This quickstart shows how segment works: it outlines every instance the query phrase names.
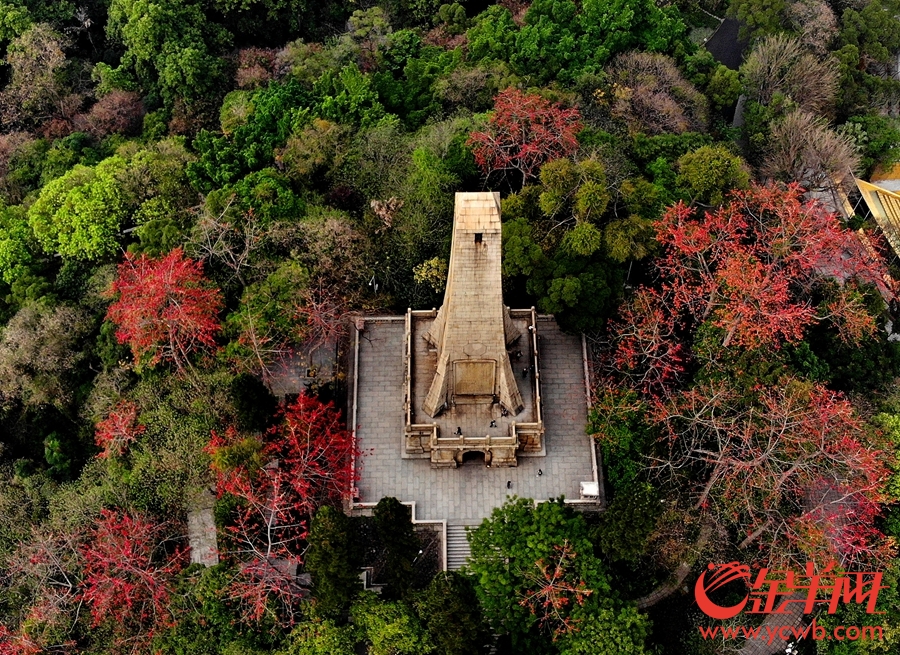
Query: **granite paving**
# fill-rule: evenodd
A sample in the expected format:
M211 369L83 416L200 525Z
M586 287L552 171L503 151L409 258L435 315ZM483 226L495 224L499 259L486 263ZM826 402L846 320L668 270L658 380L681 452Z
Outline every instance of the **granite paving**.
M512 495L540 500L556 497L579 498L580 482L593 480L590 438L585 434L586 408L581 338L562 333L551 317L539 317L538 327L542 382L546 457L519 457L516 468L486 468L481 458L474 458L456 469L432 469L427 459L401 459L402 435L404 428L404 319L397 316L398 320L367 319L360 335L356 425L358 444L363 453L360 463L359 502L374 503L386 496L416 502L418 520L445 520L458 524L476 524Z

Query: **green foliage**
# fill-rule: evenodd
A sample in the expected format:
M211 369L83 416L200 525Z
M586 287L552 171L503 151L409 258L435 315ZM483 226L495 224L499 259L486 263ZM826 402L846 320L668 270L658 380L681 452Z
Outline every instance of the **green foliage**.
M370 655L427 655L432 652L433 646L428 634L407 604L401 601L391 602L381 601L373 592L363 592L351 607L351 619L354 625L358 627L364 639L368 643Z
M206 208L211 215L218 216L226 215L233 222L238 222L240 214L249 214L251 220L267 227L279 221L295 221L306 213L305 204L293 191L284 176L271 167L248 174L234 184L212 192L206 197Z
M21 279L33 271L35 264L35 255L39 249L30 226L27 220L24 209L20 206L8 207L3 203L0 207L0 278L8 284L13 284L16 280Z
M16 38L26 31L32 25L32 18L28 8L14 3L0 2L0 44L4 44Z
M525 23L520 29L514 24L508 10L496 6L476 17L474 26L467 32L470 56L473 61L490 59L509 62L515 72L541 85L555 79L569 83L583 73L594 71L620 52L632 49L644 49L653 52L687 51L691 47L686 38L687 29L675 7L661 7L645 0L616 0L611 3L598 0L586 0L578 5L571 0L537 0L531 4L525 15Z
M164 514L182 510L186 502L185 489L200 488L210 483L210 458L204 451L212 431L223 432L237 421L237 411L233 403L230 385L234 377L220 370L198 374L191 380L160 374L147 374L128 395L141 409L138 421L147 427L138 441L131 446L128 456L119 469L112 467L106 472L137 509ZM253 446L248 444L244 456L253 451Z
M882 166L888 168L900 160L900 125L896 119L880 115L864 115L849 118L845 127L855 128L857 145L862 155L861 168L870 173L877 166Z
M559 655L647 655L643 643L650 633L649 621L633 607L625 607L618 611L607 608L591 611L580 608L573 610L573 617L578 623L578 630L567 634L559 640Z
M876 610L878 614L877 625L881 626L883 638L863 639L852 641L823 640L818 642L817 652L827 655L872 655L893 652L900 646L900 595L897 590L900 583L900 566L897 559L892 559L888 565L882 568L883 574L882 584L885 588L880 591L877 598ZM872 625L871 614L866 612L866 603L841 603L834 614L823 614L822 618L817 618L817 624L824 627L827 635L831 635L837 626L863 626Z
M569 198L557 192L576 179L577 168L554 163L546 177L550 184L549 193L541 191L547 187L526 187L520 193L509 196L504 202L503 250L503 272L506 277L523 276L525 290L536 299L536 304L541 311L555 314L563 329L578 331L595 329L603 324L613 307L621 286L622 272L610 262L602 251L604 236L594 224L573 217L566 220L567 212L559 209L561 216L551 219L542 213L569 203L570 213L578 212L578 191L589 190L581 199L591 198L579 209L591 217L607 198L605 188L587 181ZM567 232L554 228L568 223L571 227ZM599 165L595 174L603 174Z
M713 72L705 91L713 107L720 110L732 107L737 101L742 91L742 86L738 71L729 68L720 64L716 68Z
M158 651L175 655L215 655L231 652L253 655L260 651L269 649L273 644L272 634L263 626L247 626L241 622L239 608L236 603L228 599L228 586L238 573L227 564L218 564L211 567L192 565L180 572L176 581L176 592L172 596L171 610L176 618L174 624L155 637L153 644Z
M340 626L328 619L302 622L291 632L288 638L288 643L285 649L278 651L277 655L354 655L356 642L353 628L345 626Z
M336 72L326 71L314 86L314 91L320 99L315 111L320 117L330 121L343 123L361 127L372 127L385 115L385 110L379 99L377 91L373 87L371 79L363 74L355 64L350 64Z
M601 562L594 556L587 523L559 500L535 505L532 500L513 498L497 509L468 535L472 552L468 570L474 578L477 594L491 628L497 633L509 635L518 652L534 649L539 651L549 638L538 630L539 619L523 604L510 600L523 598L546 584L538 565L550 563L550 573L564 543L573 555L561 580L590 591L579 603L570 598L560 611L562 615L568 614L574 629L563 631L561 640L568 640L574 652L586 652L576 636L583 626L592 624L594 653L642 652L641 645L647 633L647 621L632 609L619 603L610 587ZM618 625L626 626L621 632Z
M251 100L253 92L245 90L234 90L227 94L223 100L219 115L221 130L226 136L232 134L236 128L246 124L253 112L253 105Z
M77 166L63 176L52 181L43 188L38 198L28 211L28 220L38 241L46 253L57 253L69 257L92 260L111 254L116 250L118 233L129 216L129 200L123 192L118 176L126 167L126 161L117 155L103 161L95 167Z
M205 16L200 5L189 0L163 0L156 2L145 0L111 0L107 30L109 37L122 43L126 48L120 67L122 73L133 73L147 88L157 87L170 106L177 98L191 103L215 96L223 81L226 63L215 55L229 44L231 37L228 32Z
M633 149L635 157L642 163L649 163L661 159L671 163L687 153L712 144L712 140L709 135L693 132L686 132L681 134L665 134L649 137L643 134L636 134L634 138Z
M600 522L596 530L597 543L604 555L613 561L636 561L645 552L648 539L656 525L656 518L660 511L660 499L655 489L648 483L635 482L619 490L600 518Z
M406 58L395 64L396 70L377 73L373 78L373 84L386 111L398 115L409 128L415 128L424 123L428 117L437 113L441 106L435 94L435 84L438 79L459 64L461 57L460 50L448 52L438 48L430 47L422 49L420 56ZM401 35L409 33L405 31L392 34L391 44L396 43ZM394 46L384 55L387 60L400 47Z
M414 596L413 604L435 646L434 655L466 655L482 651L489 639L472 582L469 578L455 572L443 572L437 574L426 588Z
M540 177L542 189L539 199L540 208L544 214L551 217L563 213L570 213L579 221L598 221L605 211L610 199L606 186L606 178L602 163L594 159L588 159L575 163L568 159L559 159L546 164L541 168Z
M609 388L598 390L595 403L589 413L587 430L600 444L606 479L616 494L625 494L625 490L636 484L645 468L644 453L654 439L646 416L647 408L634 391Z
M309 545L305 559L306 569L312 575L316 614L324 617L341 618L345 613L357 592L361 589L359 574L360 559L357 544L353 542L349 518L341 510L326 506L317 511L312 521L307 541Z
M685 189L688 195L696 202L713 205L720 205L729 191L736 189L747 189L750 179L749 169L742 159L723 146L716 146L704 146L682 156L677 161L678 174L675 184Z
M445 287L449 265L447 260L439 257L435 257L418 264L413 270L413 275L414 279L417 284L427 284L437 293L441 292Z
M378 535L385 549L386 567L385 573L386 587L382 593L384 598L395 599L407 596L413 583L413 562L418 555L421 548L420 542L413 529L410 508L400 503L396 498L388 497L380 499L373 512Z
M729 13L741 22L741 39L755 39L778 33L783 31L783 17L786 7L786 0L734 0L729 7Z
M298 322L297 310L301 305L308 286L309 274L306 268L296 261L287 260L261 281L250 283L244 288L238 307L226 317L224 332L230 340L221 355L240 370L257 371L261 353L253 348L254 340L262 339L276 348L299 343L302 324Z
M254 91L248 102L253 108L245 123L236 126L231 136L218 136L206 130L201 130L192 144L199 157L198 161L189 163L187 167L187 174L193 186L199 191L205 193L234 182L247 173L268 166L273 162L275 149L282 146L295 127L304 123L307 115L306 108L312 104L312 97L296 80L290 79L282 83L272 82L267 88Z

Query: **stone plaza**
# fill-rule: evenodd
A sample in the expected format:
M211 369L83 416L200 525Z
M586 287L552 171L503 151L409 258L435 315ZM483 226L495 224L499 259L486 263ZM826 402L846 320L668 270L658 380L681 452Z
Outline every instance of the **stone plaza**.
M501 237L498 193L459 193L457 199L447 289L441 310L409 312L404 316L360 317L355 323L349 390L350 423L361 455L353 464L358 478L349 511L365 514L383 497L391 496L412 506L414 522L439 524L443 535L443 568L461 567L468 552L464 528L478 524L512 495L540 501L562 497L587 509L602 507L602 486L594 441L585 431L589 401L587 357L584 338L563 333L553 318L528 310L511 310L502 304L500 269Z

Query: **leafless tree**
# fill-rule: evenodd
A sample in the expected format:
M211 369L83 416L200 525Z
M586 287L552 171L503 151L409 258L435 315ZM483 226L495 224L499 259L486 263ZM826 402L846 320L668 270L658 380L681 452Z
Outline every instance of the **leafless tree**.
M705 129L708 118L708 104L706 98L684 78L671 58L661 54L638 52L620 54L613 62L608 71L612 85L610 102L612 114L626 123L630 131L657 134L672 132L680 133Z
M816 117L804 111L795 110L772 125L769 147L761 167L762 175L785 181L797 181L809 191L828 191L852 182L852 175L859 170L860 158L852 139L830 128L825 119Z
M75 128L88 132L99 139L113 133L132 135L140 128L141 121L144 115L144 107L140 97L137 93L120 90L113 90L102 98L92 107L88 113L75 116L74 122Z
M780 34L764 38L756 45L741 68L741 74L750 99L765 105L769 104L777 93L786 96L802 109L810 113L829 115L833 112L838 88L838 64L831 56L819 56L807 51L796 38Z
M189 252L202 259L212 259L231 271L234 278L245 284L245 270L250 264L251 256L264 245L267 232L251 212L240 218L235 218L232 208L233 197L221 212L217 214L210 211L204 206L189 239Z
M58 72L67 64L64 49L67 45L66 39L47 24L39 23L12 41L7 52L6 62L11 68L10 82L0 94L0 117L6 127L30 123L39 124L52 116L65 93L58 79Z
M38 304L29 304L22 308L11 319L0 335L0 405L19 399L28 405L53 404L61 405L67 403L72 393L66 377L76 366L83 356L78 347L79 341L90 328L90 322L83 310L63 305L51 308Z
M788 5L786 11L788 20L799 34L800 43L805 47L821 56L827 55L830 45L838 35L839 30L836 16L830 5L823 0L797 0Z

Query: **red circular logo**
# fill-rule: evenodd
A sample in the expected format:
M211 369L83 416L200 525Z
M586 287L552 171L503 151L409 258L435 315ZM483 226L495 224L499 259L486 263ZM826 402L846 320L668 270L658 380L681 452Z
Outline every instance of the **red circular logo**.
M731 582L740 579L750 580L750 573L749 566L740 564L736 561L725 564L716 565L711 562L708 566L708 571L704 571L698 578L694 590L696 602L702 611L712 618L722 620L734 617L743 609L747 602L749 594L739 603L730 607L721 607L712 602L708 597L706 593L714 591ZM716 571L706 580L706 574L710 571Z

